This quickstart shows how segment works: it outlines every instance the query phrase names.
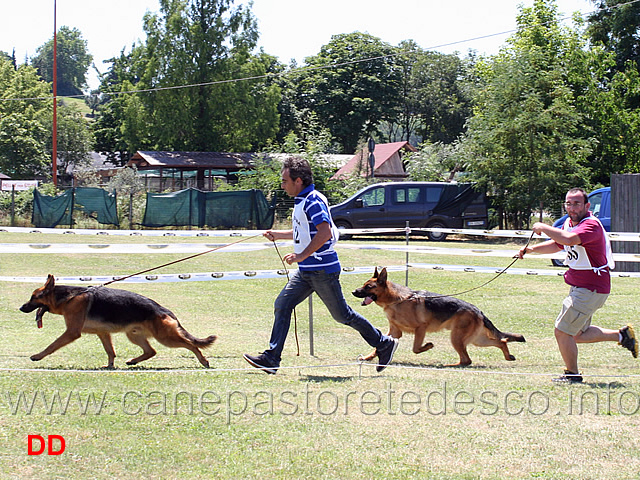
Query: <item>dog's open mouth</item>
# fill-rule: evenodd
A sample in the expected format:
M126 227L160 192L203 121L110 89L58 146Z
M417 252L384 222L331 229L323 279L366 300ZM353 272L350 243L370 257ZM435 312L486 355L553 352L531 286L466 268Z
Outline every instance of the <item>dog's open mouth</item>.
M371 296L368 296L364 298L361 304L361 305L366 306L373 302L374 300L375 299Z
M48 311L48 307L42 307L37 310L36 314L36 318L37 328L42 328L43 326L43 321L42 321L44 314Z

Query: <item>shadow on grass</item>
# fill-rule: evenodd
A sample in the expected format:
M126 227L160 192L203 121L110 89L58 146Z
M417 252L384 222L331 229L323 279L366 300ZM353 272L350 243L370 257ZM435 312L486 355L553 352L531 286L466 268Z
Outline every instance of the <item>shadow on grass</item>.
M402 367L420 369L420 368L427 369L445 369L468 370L485 370L492 369L495 367L491 367L484 365L472 364L468 366L452 365L447 365L440 363L422 363L408 362L393 362L392 365Z
M326 382L341 383L345 383L354 380L358 376L340 376L318 375L300 375L300 379L303 381L313 383L322 383Z

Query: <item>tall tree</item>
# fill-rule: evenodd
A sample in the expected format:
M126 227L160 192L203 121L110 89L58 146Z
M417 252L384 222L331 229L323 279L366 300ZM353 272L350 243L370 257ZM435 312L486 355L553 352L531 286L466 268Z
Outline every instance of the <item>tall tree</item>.
M33 178L34 175L44 175L52 173L47 169L51 159L47 151L47 141L50 136L50 131L47 127L47 119L51 118L52 111L51 100L42 100L49 95L49 86L40 79L33 67L24 65L15 69L12 61L0 56L0 98L6 99L0 102L0 172L16 179Z
M333 137L338 141L343 152L354 153L359 141L378 132L378 125L383 121L393 118L395 109L398 103L398 82L400 78L393 58L397 51L394 47L371 35L365 33L355 32L350 34L334 35L329 43L323 46L318 54L306 59L306 66L310 68L300 83L299 111L307 109L316 113L321 123L329 128Z
M447 144L454 142L464 131L466 119L471 115L471 102L470 93L467 88L468 69L472 62L473 57L463 61L458 55L447 55L435 52L422 52L418 57L412 72L412 81L416 105L415 113L421 120L417 132L425 141L440 142Z
M160 14L148 14L145 19L147 66L143 82L151 88L163 88L181 86L186 88L164 90L142 97L149 112L159 147L183 150L245 150L259 147L275 136L278 124L277 107L279 89L274 83L262 78L272 66L272 58L262 54L253 57L250 53L256 45L258 34L255 19L248 8L241 6L232 8L233 0L160 0Z
M597 139L593 146L593 152L590 158L595 183L609 184L611 173L640 173L640 3L616 0L593 1L600 9L589 17L586 32L592 46L588 52L576 51L575 55L584 56L584 68L573 75L574 84L579 86L577 93L578 104L585 115L585 126Z
M614 54L615 60L613 71L625 71L629 61L634 62L636 70L640 64L640 3L627 0L591 0L598 7L597 11L588 17L588 27L586 32L592 43L596 45L602 45L606 51Z
M583 165L590 151L588 142L582 138L580 127L583 118L575 105L573 93L567 80L569 54L577 45L577 33L561 27L554 0L535 0L532 7L522 9L518 17L518 29L501 53L485 64L479 64L485 84L476 101L475 114L469 121L468 139L476 156L470 166L476 179L494 194L502 214L501 225L505 221L517 228L528 225L531 212L540 208L558 205L558 200L569 186L588 186L589 173Z
M154 149L155 145L151 136L151 115L144 105L142 100L145 94L126 93L149 87L143 80L147 66L146 49L143 45L132 45L131 51L128 55L122 50L119 57L115 57L108 60L111 66L101 79L100 91L102 99L99 108L100 113L93 126L96 144L96 150L106 154L109 161L115 165L121 166L127 162L131 154L140 149Z
M94 141L93 135L85 118L75 106L71 106L61 105L57 110L58 117L57 122L58 126L57 145L58 158L57 165L59 178L67 182L71 179L71 175L74 170L85 168L91 166L91 160L90 153L93 149ZM53 126L49 124L49 132ZM51 143L47 146L51 150Z
M86 78L87 71L93 60L93 56L87 52L87 41L83 39L80 31L75 28L71 29L66 26L62 26L57 33L57 93L62 96L69 95L79 95L87 87ZM37 49L36 56L31 59L31 63L37 70L39 75L47 82L53 82L53 38Z

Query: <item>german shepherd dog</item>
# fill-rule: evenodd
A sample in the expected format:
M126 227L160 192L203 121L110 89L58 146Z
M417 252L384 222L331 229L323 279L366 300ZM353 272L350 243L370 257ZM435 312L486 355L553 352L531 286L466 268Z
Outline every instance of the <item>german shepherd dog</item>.
M198 348L207 348L216 340L216 336L212 335L204 339L195 338L182 327L174 314L151 299L130 291L100 287L83 287L56 285L53 275L49 275L45 285L35 290L29 301L20 307L21 312L29 313L37 309L36 319L38 328L42 328L42 316L47 312L64 316L66 328L62 335L41 352L31 356L31 360L38 361L79 338L83 332L96 334L101 341L108 356L108 363L105 368L114 368L115 354L110 334L124 331L131 342L141 347L143 351L142 355L127 361L127 365L133 365L153 357L156 353L147 339L152 336L163 345L174 348L183 347L193 352L204 367L209 367L209 363Z
M506 360L511 361L516 359L510 353L506 343L511 341L526 342L521 334L504 333L498 330L486 316L475 306L462 300L449 296L443 296L425 291L416 291L388 280L386 267L380 271L376 268L373 276L361 287L352 292L354 296L364 299L361 305L367 305L374 301L383 308L389 322L389 335L399 339L404 332L414 334L413 352L417 354L433 349L433 342L423 343L426 332L435 332L444 329L451 329L451 343L461 359L455 366L469 366L472 362L467 352L467 346L471 344L482 347L493 346L500 348ZM377 353L375 349L364 360L369 361L376 357Z

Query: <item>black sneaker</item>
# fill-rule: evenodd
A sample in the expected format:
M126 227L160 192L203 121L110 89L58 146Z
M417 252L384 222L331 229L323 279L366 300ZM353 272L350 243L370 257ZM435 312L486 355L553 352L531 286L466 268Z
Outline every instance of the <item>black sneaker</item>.
M268 374L276 374L276 373L280 365L274 362L263 352L260 355L254 356L247 354L243 354L243 358L251 365L262 370Z
M634 330L632 326L628 324L628 326L621 328L619 332L620 332L622 339L619 343L620 345L629 350L634 358L638 358L638 351L639 347L636 338Z
M571 384L576 383L583 383L583 377L577 373L573 373L567 370L565 370L563 375L559 377L551 379L554 383L567 383Z
M378 373L382 372L391 362L394 354L397 348L399 343L397 339L390 337L391 344L387 344L383 349L378 348L378 360L379 362L376 368Z

